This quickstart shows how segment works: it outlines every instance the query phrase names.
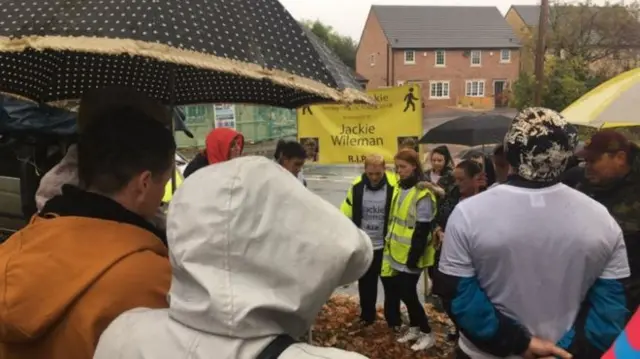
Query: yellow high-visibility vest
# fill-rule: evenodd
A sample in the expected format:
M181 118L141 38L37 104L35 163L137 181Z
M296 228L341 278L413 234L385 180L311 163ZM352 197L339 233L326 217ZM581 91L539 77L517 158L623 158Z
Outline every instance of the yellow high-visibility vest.
M352 183L348 191L345 199L342 203L340 209L343 214L352 220L353 212L353 187L360 183L363 175L356 178ZM386 171L385 174L387 182L390 187L397 187L398 179L396 172Z
M411 242L417 221L417 205L418 201L423 199L432 201L434 212L434 218L436 213L436 197L430 190L413 188L407 193L401 203L398 203L400 194L402 189L397 186L393 196L390 219L389 231L385 240L385 246L383 252L383 262L381 275L385 277L389 277L396 274L393 264L404 266L407 262L409 253L411 246ZM417 265L418 269L422 269L434 265L435 253L435 249L433 245L429 233L428 244L424 253L420 258Z
M172 182L171 180L166 184L165 189L164 195L162 201L163 202L168 204L171 200L173 195ZM176 189L181 185L184 179L183 176L180 172L180 171L176 169L175 173L176 179Z

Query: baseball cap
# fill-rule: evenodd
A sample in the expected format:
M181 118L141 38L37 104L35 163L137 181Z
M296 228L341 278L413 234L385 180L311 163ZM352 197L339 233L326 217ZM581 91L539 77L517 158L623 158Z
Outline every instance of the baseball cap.
M516 115L505 137L504 143L507 160L517 175L527 180L537 182L556 182L566 168L569 159L574 153L577 142L577 131L575 127L567 122L562 115L553 110L539 107L531 107L523 110Z
M629 152L631 148L631 143L625 135L615 130L601 130L593 135L589 140L585 141L584 147L576 153L577 156L588 160L594 160L606 153L614 154L620 151Z

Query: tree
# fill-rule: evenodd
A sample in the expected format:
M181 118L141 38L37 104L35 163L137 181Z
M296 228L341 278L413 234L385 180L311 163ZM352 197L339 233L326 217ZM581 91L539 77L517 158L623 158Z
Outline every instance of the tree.
M562 59L555 57L549 57L545 64L545 79L544 88L542 96L542 106L558 111L562 111L568 106L587 92L605 80L591 73L583 60L578 58L568 59ZM530 73L522 71L513 86L511 105L519 110L533 105L535 83L535 77Z
M637 1L625 5L608 3L603 6L596 6L590 1L577 4L570 4L557 1L551 8L550 15L549 48L565 57L581 58L589 64L607 58L622 58L625 52L631 52L635 54L640 47L640 24L638 15L640 6Z
M542 105L560 111L584 94L607 79L627 70L640 66L640 6L638 0L625 4L612 4L608 3L603 6L596 6L589 1L577 4L556 0L550 8L549 17L549 30L546 35L547 50L544 87ZM512 89L511 105L518 108L529 106L533 103L533 92L536 83L532 75L523 70ZM533 54L533 49L538 37L535 30L533 36L523 42L522 55L524 64Z
M334 30L331 26L324 24L318 20L313 21L309 20L301 20L301 25L307 28L322 40L323 40L328 47L348 66L353 69L355 69L357 44L350 36L343 36L334 31Z

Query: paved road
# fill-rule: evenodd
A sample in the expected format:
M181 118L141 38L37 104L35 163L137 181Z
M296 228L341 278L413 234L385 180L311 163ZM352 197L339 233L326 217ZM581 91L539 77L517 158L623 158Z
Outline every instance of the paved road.
M360 175L362 168L358 166L347 165L343 166L330 165L332 166L314 165L305 166L304 172L308 183L308 187L314 192L338 208L345 197L350 184L356 176ZM344 293L354 295L358 295L357 284L353 283L346 288L339 288L336 293ZM383 302L383 291L381 283L379 283L378 300L380 304ZM423 298L423 291L424 285L421 277L419 285L420 298Z

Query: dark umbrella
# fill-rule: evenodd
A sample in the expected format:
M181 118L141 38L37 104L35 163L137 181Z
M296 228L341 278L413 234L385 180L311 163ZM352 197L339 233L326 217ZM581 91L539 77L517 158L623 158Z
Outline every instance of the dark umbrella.
M277 0L198 0L186 1L74 0L46 2L31 0L16 3L12 0L0 0L0 91L20 96L40 102L50 102L78 99L86 90L114 85L134 88L169 105L201 103L253 103L292 108L320 102L372 102L371 98L362 92L351 71L334 56L322 42L308 34Z
M446 144L456 144L470 146L475 146L485 144L502 142L507 131L513 119L502 115L483 114L474 116L465 116L459 117L444 123L431 129L421 138L420 143L427 144L443 143Z

